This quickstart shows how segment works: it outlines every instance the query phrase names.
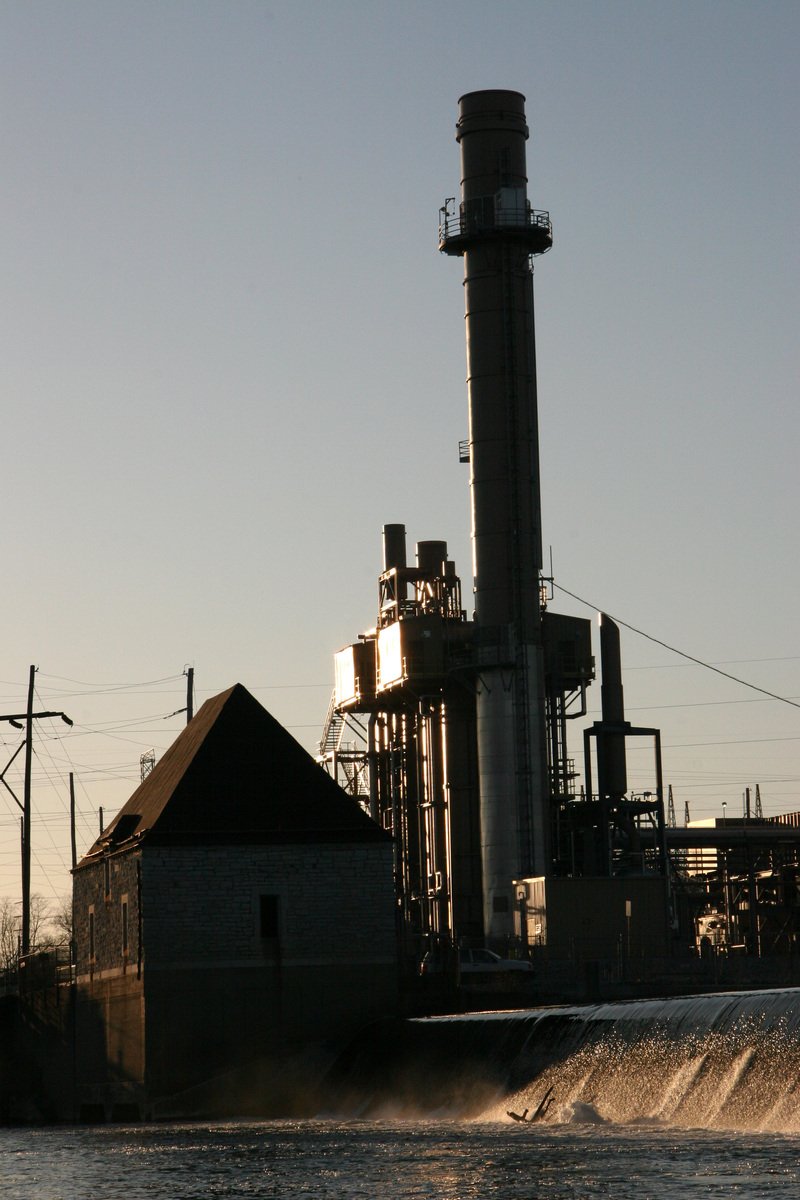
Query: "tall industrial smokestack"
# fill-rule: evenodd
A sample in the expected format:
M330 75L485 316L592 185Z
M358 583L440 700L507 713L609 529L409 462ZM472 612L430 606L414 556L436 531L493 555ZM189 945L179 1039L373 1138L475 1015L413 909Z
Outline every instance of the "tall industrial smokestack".
M489 939L504 939L513 929L513 878L547 874L550 859L541 626L540 583L542 549L531 256L548 250L553 242L549 215L532 211L527 197L525 97L515 91L472 92L460 98L456 135L461 151L461 200L457 213L449 200L442 209L439 249L448 254L464 256L475 616L478 627L477 713L482 864L484 885L484 929Z

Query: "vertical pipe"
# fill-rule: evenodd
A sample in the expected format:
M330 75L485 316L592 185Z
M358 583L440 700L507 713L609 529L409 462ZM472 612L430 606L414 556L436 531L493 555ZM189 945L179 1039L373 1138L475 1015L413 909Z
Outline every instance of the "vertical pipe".
M481 872L479 810L476 771L475 701L459 681L452 681L445 694L444 717L444 737L446 762L447 798L449 814L449 851L454 931L459 938L467 938L479 945L483 935L483 910Z
M383 547L383 567L384 571L394 568L402 569L406 567L406 531L405 524L385 524L382 531Z
M407 567L406 528L404 524L384 524L382 532L383 548L383 568L384 572L394 569L401 572ZM396 589L395 600L399 604L407 598L407 585L405 579L399 578L396 582Z
M378 747L376 733L378 721L378 713L373 711L368 718L367 751L369 798L369 812L372 819L379 824L381 819L379 804L379 785L378 778L379 764Z
M76 811L74 781L74 774L70 771L69 776L70 806L70 827L71 849L71 862L73 871L77 864L76 829Z
M627 791L626 740L623 728L625 721L619 628L614 621L602 612L599 617L601 648L601 663L602 679L601 688L602 730L598 738L598 792L602 801L605 797L621 798ZM613 730L614 725L620 728L618 733Z
M440 938L451 941L453 934L452 894L452 870L448 829L446 752L444 734L444 705L436 698L420 701L420 721L425 733L425 770L426 850L428 865L428 885L431 901L431 915L433 926Z
M441 815L439 823L445 886L444 913L448 937L455 943L457 932L455 924L452 843L451 831L452 815L450 807L449 780L447 749L447 716L445 703L439 703L437 708L439 777L438 781Z

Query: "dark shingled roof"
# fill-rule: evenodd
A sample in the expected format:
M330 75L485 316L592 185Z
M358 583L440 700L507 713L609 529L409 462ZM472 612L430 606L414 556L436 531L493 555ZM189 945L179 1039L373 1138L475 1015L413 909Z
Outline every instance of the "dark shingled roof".
M238 684L207 701L152 770L84 858L84 864L107 847L127 846L140 841L160 845L259 844L275 842L385 842L389 837L333 780L242 685Z

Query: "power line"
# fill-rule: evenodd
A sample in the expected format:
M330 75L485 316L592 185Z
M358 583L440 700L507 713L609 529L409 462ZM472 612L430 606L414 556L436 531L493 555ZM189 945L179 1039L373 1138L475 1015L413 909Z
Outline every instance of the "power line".
M609 617L619 625L681 657L740 685L760 693L770 698L800 709L800 702L788 698L774 693L733 675L709 663L672 646L662 640L635 627L610 613L606 613ZM556 589L594 611L606 611L580 597L562 586L554 583Z
M796 661L800 661L800 656L776 656L778 657L756 658L737 660L721 660L711 666L718 666L723 664L727 665L731 665L739 663L766 663ZM656 664L630 666L626 666L625 672L651 670L676 669L681 664L664 663Z
M664 745L664 749L690 748L714 746L747 745L761 743L783 742L800 740L799 736L781 737L751 738L747 739L741 738L723 741L710 741L690 743L670 743Z
M46 679L51 679L93 689L100 693L123 692L175 682L184 677L180 674L153 680L147 680L135 683L116 685L101 684L96 682L74 680L67 677L63 677L42 673L41 678ZM74 695L80 693L68 693Z

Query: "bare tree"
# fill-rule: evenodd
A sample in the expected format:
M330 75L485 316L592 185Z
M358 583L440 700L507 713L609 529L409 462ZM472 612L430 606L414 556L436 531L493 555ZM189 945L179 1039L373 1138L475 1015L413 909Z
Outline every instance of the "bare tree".
M0 899L0 969L9 970L16 965L19 953L21 924L19 904L6 897Z
M40 894L33 894L31 898L30 923L31 953L39 953L71 945L72 934L72 897L63 897L52 905ZM21 904L7 897L0 899L0 971L15 968L19 957L21 926Z
M53 941L50 928L52 917L51 905L40 894L34 893L30 899L30 937L31 951L35 953L51 948Z
M71 894L63 897L52 906L50 917L50 936L54 946L71 946L73 934L73 910Z

